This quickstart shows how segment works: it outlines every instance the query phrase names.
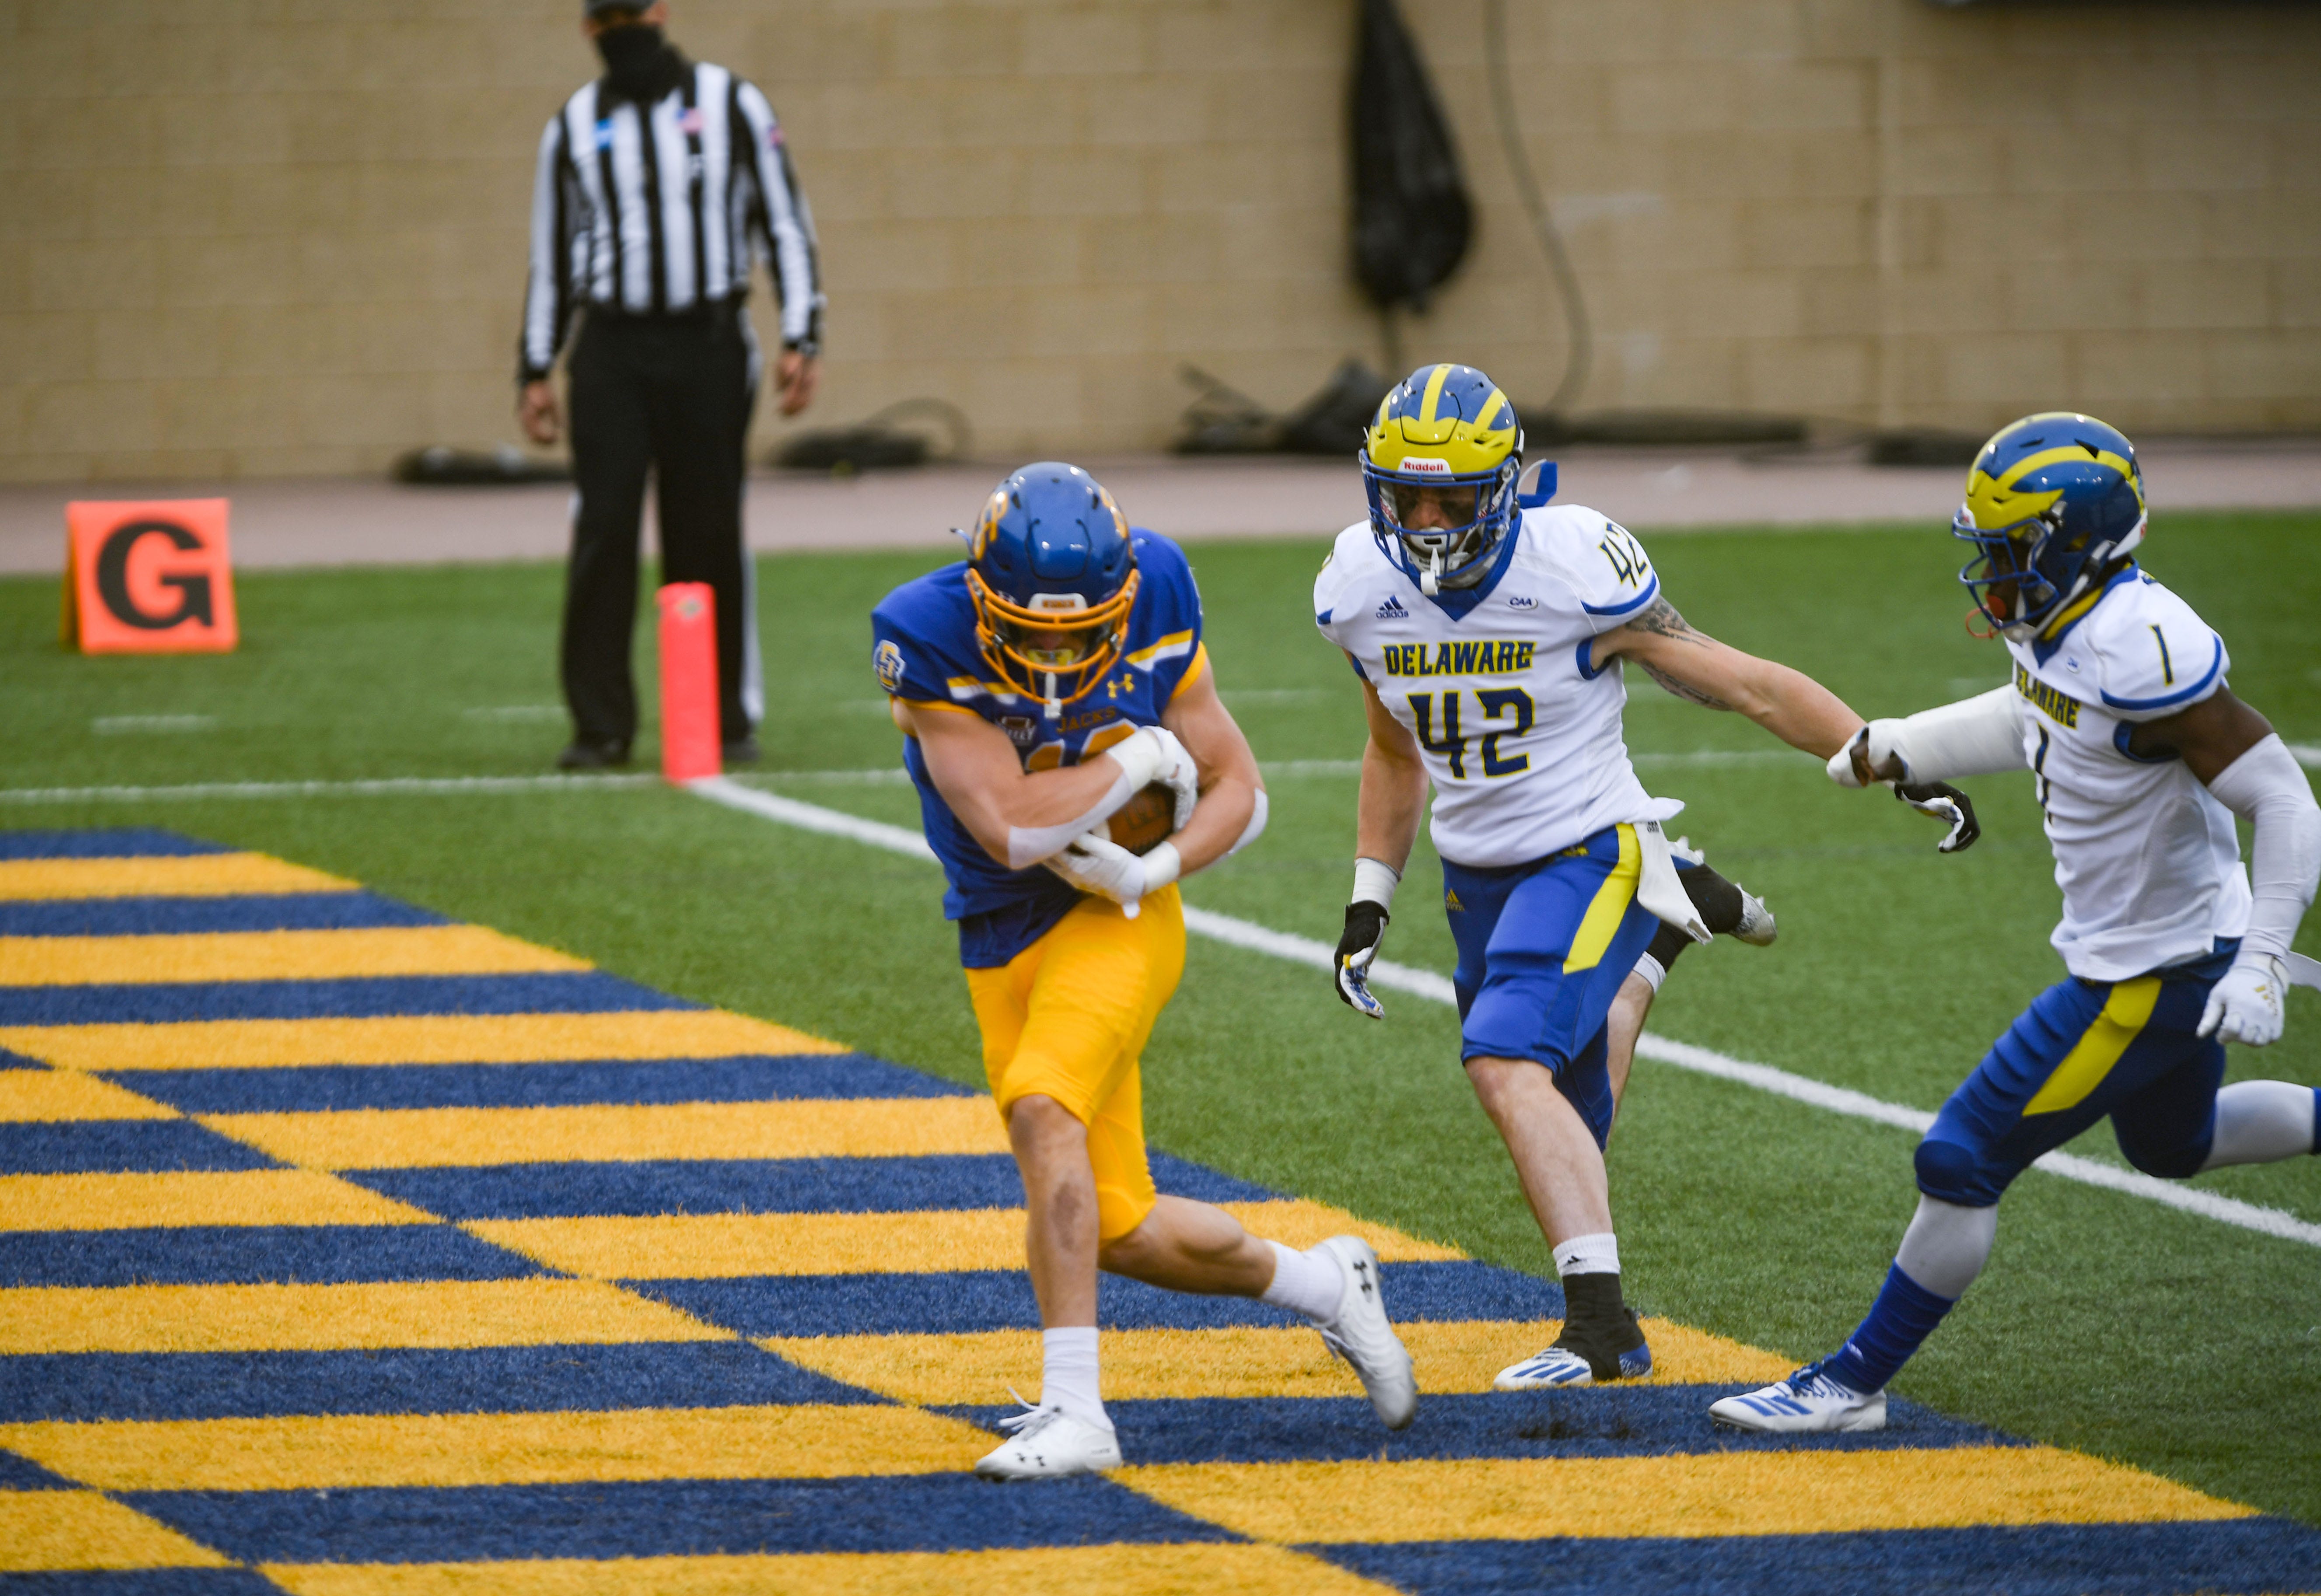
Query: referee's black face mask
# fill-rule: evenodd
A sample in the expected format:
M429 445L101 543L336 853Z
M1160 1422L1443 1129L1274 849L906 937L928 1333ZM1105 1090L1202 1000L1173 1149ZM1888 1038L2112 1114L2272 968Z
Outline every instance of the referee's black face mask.
M668 44L661 28L640 22L609 28L597 34L595 42L607 68L607 85L615 95L650 104L683 84L683 59Z

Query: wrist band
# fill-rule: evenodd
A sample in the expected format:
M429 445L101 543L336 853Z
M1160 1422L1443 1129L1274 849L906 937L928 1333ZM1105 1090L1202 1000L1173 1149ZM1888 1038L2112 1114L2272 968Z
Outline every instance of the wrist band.
M1370 901L1389 911L1400 878L1399 873L1379 860L1358 857L1355 867L1355 879L1351 902Z

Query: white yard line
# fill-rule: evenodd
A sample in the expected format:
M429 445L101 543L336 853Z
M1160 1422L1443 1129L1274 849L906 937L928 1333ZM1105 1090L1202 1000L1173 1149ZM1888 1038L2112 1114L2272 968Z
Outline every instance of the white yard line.
M2321 770L2321 746L2289 744L2289 750L2301 765L2310 769Z
M38 789L0 789L0 803L20 805L115 802L133 803L182 801L426 794L443 795L642 787L660 784L660 777L647 774L575 775L497 777L385 778L337 781L213 783L149 786L103 786Z
M1698 1047L1648 1035L1639 1038L1635 1052L1643 1058L1746 1085L1831 1111L1923 1134L1934 1121L1931 1113ZM2321 1247L2321 1226L2284 1212L2057 1151L2040 1158L2032 1167L2057 1177L2128 1194L2265 1235ZM785 824L933 862L934 856L920 833L740 786L726 777L690 783L688 789L709 801ZM1329 945L1189 905L1185 910L1187 929L1214 940L1325 971L1333 966L1333 949ZM1446 1004L1456 1003L1452 981L1439 974L1380 960L1371 966L1371 985Z

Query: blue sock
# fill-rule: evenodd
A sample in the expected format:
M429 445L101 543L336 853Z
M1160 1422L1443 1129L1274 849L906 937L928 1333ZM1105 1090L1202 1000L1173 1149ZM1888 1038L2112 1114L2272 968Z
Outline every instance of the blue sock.
M2321 1156L2321 1087L2316 1087L2315 1092L2315 1130L2313 1154Z
M1823 1363L1824 1372L1852 1390L1866 1394L1881 1391L1954 1305L1954 1301L1930 1292L1905 1274L1898 1263L1892 1267L1872 1309L1841 1351Z

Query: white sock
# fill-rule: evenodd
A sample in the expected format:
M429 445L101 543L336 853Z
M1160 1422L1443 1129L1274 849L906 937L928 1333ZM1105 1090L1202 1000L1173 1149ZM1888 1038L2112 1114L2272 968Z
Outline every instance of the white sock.
M1291 1310L1324 1326L1336 1320L1344 1288L1344 1278L1333 1260L1290 1249L1279 1242L1268 1241L1277 1258L1273 1280L1261 1295L1262 1301Z
M1995 1244L1997 1207L1970 1208L1923 1195L1898 1250L1896 1263L1911 1280L1932 1294L1954 1300L1961 1296L1985 1265Z
M2313 1089L2302 1085L2273 1081L2250 1081L2224 1087L2217 1094L2212 1150L2201 1167L2205 1170L2229 1165L2271 1162L2314 1151L2316 1144L2316 1112L2321 1111Z
M1100 1399L1097 1330L1093 1327L1068 1327L1044 1329L1042 1406L1060 1407L1069 1416L1107 1429L1113 1428Z
M1560 1276L1579 1274L1620 1274L1616 1235L1607 1232L1575 1237L1554 1246L1552 1255Z
M1655 994L1661 990L1667 975L1667 969L1648 952L1640 957L1632 973L1646 981Z

